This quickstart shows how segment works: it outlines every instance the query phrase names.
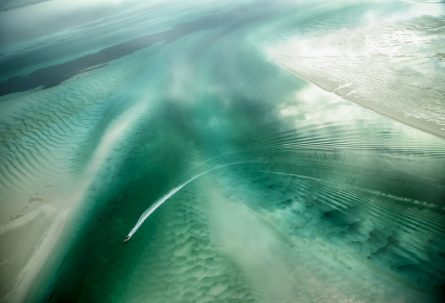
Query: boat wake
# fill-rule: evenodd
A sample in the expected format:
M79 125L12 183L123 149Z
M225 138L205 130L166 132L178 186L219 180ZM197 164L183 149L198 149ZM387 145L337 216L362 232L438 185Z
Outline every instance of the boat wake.
M177 186L172 189L166 194L159 199L146 210L142 214L134 226L123 240L123 243L127 243L134 235L148 218L152 214L161 206L168 200L183 188L195 180L214 171L227 167L232 166L246 164L264 164L264 162L243 162L237 161L239 162L233 162L225 164L221 164L213 167L198 174L192 177L183 183Z

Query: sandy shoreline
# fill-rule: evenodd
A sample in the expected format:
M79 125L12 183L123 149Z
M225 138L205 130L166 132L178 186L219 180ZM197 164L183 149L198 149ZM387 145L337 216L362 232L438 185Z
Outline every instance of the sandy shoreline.
M57 203L42 196L37 197L34 195L28 200L24 198L27 194L22 194L14 199L10 197L8 202L15 207L5 208L0 225L0 267L2 274L0 277L1 281L0 298L1 302L23 302L26 298L30 289L41 271L56 249L60 239L66 228L66 224L72 214L72 208L79 202L74 200L69 202L69 206L65 204L64 208L56 208Z
M437 124L431 123L427 120L423 120L412 117L405 117L402 115L398 115L392 112L391 109L386 108L378 103L371 100L362 99L361 96L355 95L342 95L337 93L342 87L333 88L329 85L329 81L327 79L323 80L319 79L311 79L311 75L306 75L302 73L297 69L287 66L287 64L277 59L275 62L282 68L309 83L313 84L327 92L332 93L344 99L355 103L378 114L385 116L391 119L404 124L438 137L441 138L445 138L445 131L437 127Z
M373 23L352 29L342 29L323 35L307 37L303 35L293 37L273 47L266 47L266 53L271 61L301 78L343 98L387 117L445 139L445 108L443 104L443 70L437 66L445 67L445 63L440 56L444 51L442 37L437 33L439 21L433 16L415 16L407 19L395 20L384 23ZM416 25L421 24L423 28Z
M43 268L45 263L51 256L65 228L66 219L70 211L61 211L56 213L54 218L47 229L39 242L35 246L31 256L26 264L17 274L12 286L3 298L2 300L6 302L23 302L26 298L28 292ZM42 231L29 228L22 232L35 235Z

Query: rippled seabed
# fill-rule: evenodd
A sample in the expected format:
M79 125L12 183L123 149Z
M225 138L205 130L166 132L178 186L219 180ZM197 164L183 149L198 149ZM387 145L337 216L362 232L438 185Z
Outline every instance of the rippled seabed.
M30 1L5 1L1 8L0 101L0 295L5 302L441 302L445 279L445 32L444 3L412 1L121 1L103 0L95 2L54 0L28 5ZM126 244L122 242L144 212L159 206L138 228Z

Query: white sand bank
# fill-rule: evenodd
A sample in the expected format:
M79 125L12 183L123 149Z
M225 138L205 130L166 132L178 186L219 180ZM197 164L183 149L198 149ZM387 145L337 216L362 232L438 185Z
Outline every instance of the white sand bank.
M421 16L409 19L384 22L374 22L368 25L352 29L341 29L331 33L317 36L296 36L274 47L267 49L267 54L275 63L324 89L379 113L427 132L445 138L445 85L443 81L445 77L445 40L441 30L443 23L441 17L429 16Z

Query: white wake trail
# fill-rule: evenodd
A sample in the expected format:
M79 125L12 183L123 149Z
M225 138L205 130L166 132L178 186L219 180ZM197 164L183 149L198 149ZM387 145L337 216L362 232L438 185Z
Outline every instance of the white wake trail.
M218 165L214 167L200 173L194 176L178 186L172 189L153 204L142 214L135 225L126 236L123 241L125 243L131 239L141 226L148 218L152 213L162 205L169 199L184 187L193 181L211 172L225 167L244 164L263 164L266 162L232 162L230 163Z

